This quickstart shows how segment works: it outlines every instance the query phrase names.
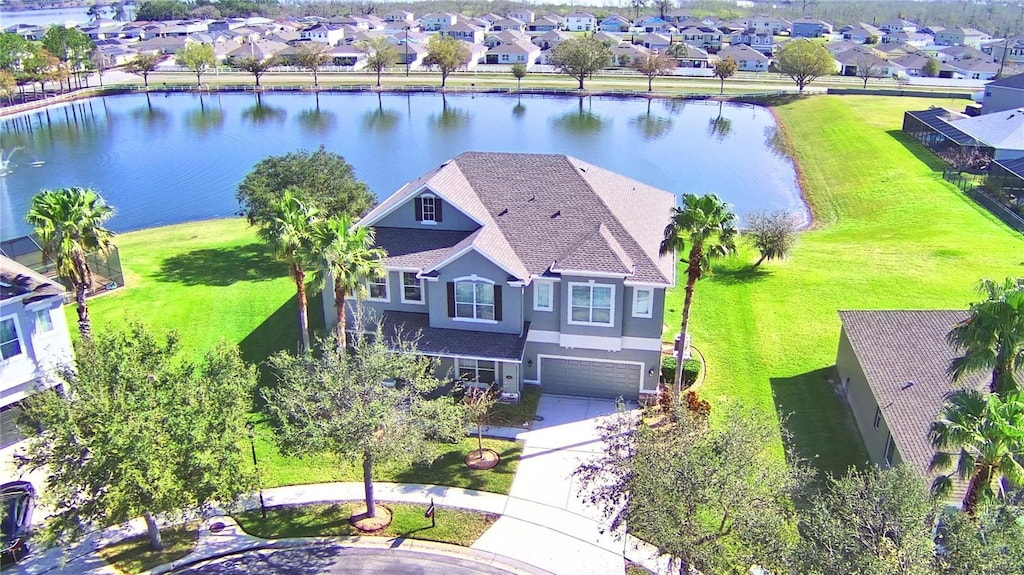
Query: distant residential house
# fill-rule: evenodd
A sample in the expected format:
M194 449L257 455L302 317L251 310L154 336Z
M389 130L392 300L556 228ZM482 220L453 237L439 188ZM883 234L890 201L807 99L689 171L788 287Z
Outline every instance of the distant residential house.
M45 28L37 25L23 24L16 24L5 28L4 27L4 32L14 34L27 40L36 41L41 40L45 34Z
M683 43L686 47L685 53L680 52L676 52L675 46L669 48L668 52L676 62L677 67L688 68L710 68L718 58L710 56L707 52L696 46Z
M265 61L276 56L276 54L289 47L287 44L263 40L251 42L232 48L225 52L224 60L230 65L237 65L240 60L246 58L254 58L260 61Z
M891 60L892 62L901 66L905 69L907 76L918 77L922 77L926 76L924 69L930 58L919 54L908 54Z
M980 49L982 43L992 39L990 35L981 31L971 28L965 28L957 27L955 28L947 28L935 34L935 44L945 46L969 46Z
M0 407L6 407L20 401L35 391L55 386L57 371L72 364L74 357L65 311L63 307L66 289L58 283L5 256L0 255Z
M557 20L547 17L543 17L527 23L527 30L530 32L548 32L558 30L561 28L561 22Z
M400 65L408 66L412 71L424 68L424 60L428 54L428 50L426 46L420 43L410 41L397 46L398 58Z
M792 22L792 36L802 38L819 38L833 33L833 29L832 25L823 21L815 19L797 19Z
M353 70L359 70L365 68L368 54L355 45L342 44L334 47L329 51L332 58L332 65L345 67L349 67Z
M934 43L934 38L928 34L917 32L901 32L895 32L887 33L881 40L883 44L896 43L910 45L916 47L923 47L928 45Z
M489 49L485 46L481 44L464 43L470 53L463 64L464 70L473 70L480 64L485 62L486 60L487 53Z
M469 24L475 26L482 28L485 32L490 32L492 29L493 23L502 19L491 20L481 17L477 18L468 18L470 19L460 18L458 22L464 22Z
M746 27L761 32L777 36L790 34L792 29L792 22L784 19L761 15L756 17L749 18L745 21Z
M662 34L648 33L641 36L636 37L632 43L635 44L641 45L650 50L659 52L667 50L672 43L670 37Z
M639 29L646 33L667 34L675 33L678 30L676 26L659 17L655 16L639 20L636 25Z
M493 23L491 29L493 32L508 31L514 31L525 32L526 28L526 24L522 21L512 18L504 18Z
M659 253L661 234L676 196L568 156L465 152L411 182L378 204L358 225L374 228L378 245L386 250L386 276L367 285L368 297L361 303L366 317L380 324L388 339L399 330L418 335L418 352L438 358L437 376L463 380L464 385L487 385L517 396L529 382L547 393L632 400L657 394L665 291L675 284L675 257ZM337 320L333 289L323 289L327 326ZM352 318L346 324L355 333L365 329Z
M400 21L413 22L415 19L414 13L406 10L394 10L385 14L383 19L387 22L398 22Z
M310 28L299 31L299 39L304 40L318 42L332 46L336 45L345 38L345 32L343 28L339 26L324 24L319 24Z
M618 45L624 41L623 35L618 35L606 32L597 32L594 36L594 38L607 44L611 46Z
M987 53L991 54L995 61L1019 64L1024 64L1024 34L1019 34L1007 38L1001 41L992 41L983 47L988 48Z
M547 50L556 46L560 43L574 37L571 33L559 30L557 31L551 31L532 38L532 42L538 46L543 50Z
M455 14L449 13L431 13L425 15L420 19L424 30L433 32L442 31L455 24L458 18Z
M523 8L518 9L510 10L507 15L510 18L515 19L528 24L535 21L535 12L531 10Z
M912 33L917 32L918 28L917 24L911 21L903 19L896 19L883 22L878 28L884 32L889 33L903 32L904 33Z
M487 35L483 43L488 48L492 48L499 45L513 43L523 41L531 42L531 37L523 32L515 31L504 31Z
M638 59L653 53L652 50L641 45L628 43L623 43L619 45L612 47L612 60L614 65L626 67L632 66Z
M744 44L734 46L730 46L721 50L717 55L719 60L731 57L737 61L739 71L763 72L768 70L771 62L769 58L762 53Z
M351 27L361 31L370 31L383 29L385 24L383 20L372 15L366 16L360 16L350 15L339 17L331 18L330 23L334 25Z
M1010 108L1010 113L984 113L980 116L972 117L940 108L932 108L924 111L909 111L904 114L903 131L923 144L935 153L940 155L956 150L970 148L986 157L1001 161L1009 161L1024 158L1024 112L1019 108Z
M836 362L839 392L850 406L859 432L872 462L885 468L907 463L928 480L936 476L928 467L935 453L928 438L929 428L939 414L947 395L955 389L946 372L957 353L946 341L946 335L954 325L968 317L968 312L948 310L873 310L869 311L838 311L842 324ZM967 376L957 387L982 389L985 385L983 373ZM967 489L964 483L957 480L949 501L959 503Z
M990 55L986 54L980 50L971 46L960 45L952 46L938 48L935 55L941 62L955 62L963 60L975 60L990 61Z
M745 44L758 51L770 57L775 54L775 48L774 37L770 33L757 31L756 29L750 28L743 32L734 36L732 43L733 45L740 44Z
M986 114L1024 108L1024 73L993 81L985 85L985 91L983 101L982 113Z
M488 50L486 54L486 63L505 64L524 64L528 68L534 65L538 60L542 51L540 47L533 43L527 40L518 40L520 41L506 44L502 44Z
M845 40L841 41L833 42L826 44L826 49L835 57L844 52L854 49L866 49L861 43Z
M950 62L949 64L954 67L959 75L965 79L986 80L994 80L1000 71L1000 64L989 60L975 59L966 59Z
M484 36L484 29L460 21L441 32L443 35L450 36L468 43L478 44L483 42Z
M843 27L840 31L844 39L863 44L869 44L878 43L884 34L881 30L869 24L862 23L855 25Z
M596 30L597 26L596 16L583 12L574 12L566 15L564 23L567 30L577 32L590 32Z
M874 51L864 48L848 50L835 57L840 74L846 76L857 76L867 69L871 70L870 77L879 78L886 78L906 75L905 69L900 65L894 62L888 61L878 56Z
M707 27L703 27L697 28L689 27L680 30L679 34L685 43L697 46L708 52L714 53L722 49L724 36L722 32L716 29Z
M892 59L914 54L926 55L917 47L906 44L896 43L883 43L878 45L872 46L873 49L885 55L885 58Z
M137 53L158 54L172 54L182 49L186 45L187 37L158 37L140 41L133 47Z
M598 27L598 30L611 33L621 33L629 31L631 24L630 20L618 14L612 14L602 20Z

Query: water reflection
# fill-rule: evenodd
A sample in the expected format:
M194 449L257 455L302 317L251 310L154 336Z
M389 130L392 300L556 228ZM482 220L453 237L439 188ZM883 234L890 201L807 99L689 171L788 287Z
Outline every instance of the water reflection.
M156 129L165 129L170 123L170 114L165 110L153 104L153 99L148 91L146 94L146 105L135 109L130 112L132 118L144 124L149 128Z
M594 113L589 109L584 109L584 97L579 97L577 110L567 112L555 118L552 122L555 126L578 135L590 135L601 131L604 126L604 120L598 115Z
M723 106L724 102L719 102L718 116L709 119L708 128L708 135L715 138L720 142L724 141L732 132L733 124L731 119L723 116Z
M392 130L398 123L400 119L399 113L389 109L384 109L381 95L378 91L377 96L377 107L367 111L363 114L362 121L363 127L374 132L387 132Z
M651 107L651 99L648 100L646 113L641 114L631 119L630 123L639 130L644 140L649 141L658 139L668 134L672 128L672 119L652 114Z
M440 114L432 114L430 118L431 123L438 128L445 131L450 131L460 129L466 127L470 124L471 116L466 110L449 104L447 96L442 93L442 110Z
M223 110L220 104L220 96L214 97L215 101L207 102L201 94L199 97L199 108L188 111L185 116L186 125L202 135L206 135L214 132L223 127L225 118ZM206 98L212 100L214 98Z
M247 108L242 111L242 117L247 119L254 125L259 125L271 122L281 124L285 120L287 113L284 109L275 107L265 103L261 94L257 92L254 105Z
M777 126L766 126L764 129L764 147L776 157L781 158L789 158L789 151L782 133Z
M514 117L520 118L524 115L526 111L526 107L522 104L522 100L521 95L517 99L517 103L512 109L512 113Z

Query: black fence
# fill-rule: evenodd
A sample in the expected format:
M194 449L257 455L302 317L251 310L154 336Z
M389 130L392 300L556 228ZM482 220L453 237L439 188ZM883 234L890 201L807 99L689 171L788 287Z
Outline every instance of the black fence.
M986 208L1000 219L1019 232L1024 233L1024 218L992 194L978 185L978 180L966 177L957 170L947 169L943 172L944 179L954 184L964 193Z

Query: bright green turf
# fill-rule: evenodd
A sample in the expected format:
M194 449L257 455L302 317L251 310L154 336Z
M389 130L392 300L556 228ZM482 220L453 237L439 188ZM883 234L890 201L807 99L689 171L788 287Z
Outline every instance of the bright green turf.
M797 454L812 459L820 470L837 472L866 460L866 453L846 409L826 381L833 373L840 330L837 309L921 309L964 308L977 297L973 290L981 278L1024 275L1024 239L941 179L941 165L926 149L901 134L902 112L937 105L961 108L965 101L855 96L818 96L776 107L802 174L805 196L814 208L815 229L801 234L791 259L764 263L758 271L750 270L757 255L750 248L715 266L715 275L698 283L693 310L693 342L708 359L707 381L700 392L712 402L717 414L749 410L763 417L787 416ZM684 294L681 284L670 295L666 315L670 338L678 329Z

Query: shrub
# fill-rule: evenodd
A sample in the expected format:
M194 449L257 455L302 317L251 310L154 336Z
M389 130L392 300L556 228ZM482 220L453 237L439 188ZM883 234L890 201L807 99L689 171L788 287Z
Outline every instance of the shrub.
M699 360L693 359L684 360L683 369L684 372L683 377L683 384L687 386L693 385L697 380L700 374L701 368L701 364ZM675 371L673 368L673 376Z
M686 406L689 411L701 417L706 421L710 416L712 407L709 402L700 398L697 393L693 391L689 391L685 395Z
M667 356L662 358L661 369L661 377L663 383L672 383L674 380L677 367L677 358L673 356Z

